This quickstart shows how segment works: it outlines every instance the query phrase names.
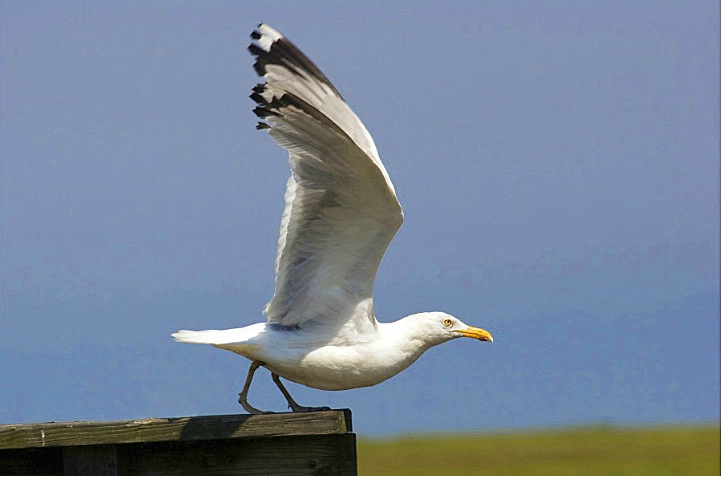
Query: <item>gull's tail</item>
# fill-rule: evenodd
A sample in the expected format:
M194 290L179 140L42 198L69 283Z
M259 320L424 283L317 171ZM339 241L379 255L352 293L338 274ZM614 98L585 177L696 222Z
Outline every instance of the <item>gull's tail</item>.
M231 330L205 330L199 331L181 330L171 335L176 341L185 343L208 344L216 345L243 342L248 339L247 333L239 333L240 329L235 329Z
M205 330L199 331L181 330L171 335L177 342L204 344L220 345L233 344L252 344L248 342L254 341L265 328L265 323L259 323L248 327L222 330Z
M171 335L177 342L205 344L214 344L218 342L219 334L219 330L205 330L201 331L181 330Z

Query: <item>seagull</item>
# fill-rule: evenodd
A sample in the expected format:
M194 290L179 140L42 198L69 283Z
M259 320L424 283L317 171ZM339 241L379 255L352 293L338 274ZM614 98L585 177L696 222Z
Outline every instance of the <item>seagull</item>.
M265 413L249 404L247 397L254 374L259 367L266 368L293 412L319 411L329 408L301 406L293 399L280 378L321 390L343 390L373 386L394 376L408 367L430 348L456 338L465 337L491 342L493 336L484 329L468 326L452 315L442 312L416 313L391 323L377 322L373 305L373 288L378 266L387 247L403 221L403 212L391 181L368 131L324 73L296 46L269 25L261 24L252 33L249 51L255 58L254 69L263 81L252 89L250 97L257 105L253 111L259 119L257 129L265 130L277 144L288 151L291 175L287 182L275 263L275 289L273 297L263 310L267 321L235 329L194 331L182 330L171 335L179 342L207 344L236 353L250 360L251 364L238 401L248 413Z

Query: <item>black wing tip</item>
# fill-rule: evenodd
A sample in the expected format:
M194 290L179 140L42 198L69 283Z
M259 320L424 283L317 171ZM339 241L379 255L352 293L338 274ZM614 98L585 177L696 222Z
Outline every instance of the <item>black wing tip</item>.
M290 74L308 78L312 77L326 85L342 100L341 95L319 68L299 49L281 34L266 24L259 24L258 28L251 33L252 42L248 47L249 52L256 58L253 66L257 74L266 80L267 66L272 65L286 69ZM273 126L263 121L269 117L283 117L283 108L293 105L299 109L305 111L312 116L319 113L300 98L288 92L272 88L269 92L269 85L263 82L254 86L249 96L257 105L252 111L260 120L255 129L272 129Z
M256 116L260 118L264 118L270 116L280 116L282 115L262 105L259 105L253 109L253 112Z
M266 53L268 53L272 50L274 43L285 40L283 35L265 23L261 23L257 25L256 29L251 32L250 36L252 40L252 44L261 52L257 51L251 50L252 54L256 55Z
M262 78L267 74L267 65L279 65L292 71L296 74L304 74L315 78L320 82L326 84L339 98L343 99L340 93L322 71L292 42L267 24L261 23L250 35L253 41L247 49L256 59L253 66L257 74Z
M269 30L268 34L269 33L273 32L274 33L278 33L269 25L263 22L257 24L256 25L255 29L251 32L250 36L255 40L256 40L260 39L263 35L264 34L262 30L265 29Z
M259 47L259 46L254 43L251 43L248 47L249 52L254 56L258 57L259 56L265 53L265 51Z
M262 77L266 75L266 65L270 63L278 63L278 55L274 50L274 44L285 38L282 35L270 26L264 23L259 23L256 28L250 35L252 41L247 50L257 59L253 65L257 74Z

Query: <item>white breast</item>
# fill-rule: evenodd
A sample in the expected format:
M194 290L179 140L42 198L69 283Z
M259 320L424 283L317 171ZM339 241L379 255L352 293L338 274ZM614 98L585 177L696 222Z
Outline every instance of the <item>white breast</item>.
M329 345L310 348L306 346L295 346L293 332L284 331L274 332L274 344L278 344L277 333L287 336L284 349L277 347L270 351L263 346L254 350L248 357L266 362L265 367L288 380L314 388L326 390L342 390L372 386L392 377L410 366L428 347L422 342L415 340L406 340L394 333L389 333L386 324L380 324L379 330L365 342L352 345Z

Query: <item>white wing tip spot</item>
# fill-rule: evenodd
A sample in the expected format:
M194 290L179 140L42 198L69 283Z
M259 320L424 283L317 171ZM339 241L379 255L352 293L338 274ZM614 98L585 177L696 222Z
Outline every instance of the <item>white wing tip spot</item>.
M273 43L284 37L280 33L268 25L263 23L258 25L257 32L260 33L260 37L254 38L256 45L268 53Z

